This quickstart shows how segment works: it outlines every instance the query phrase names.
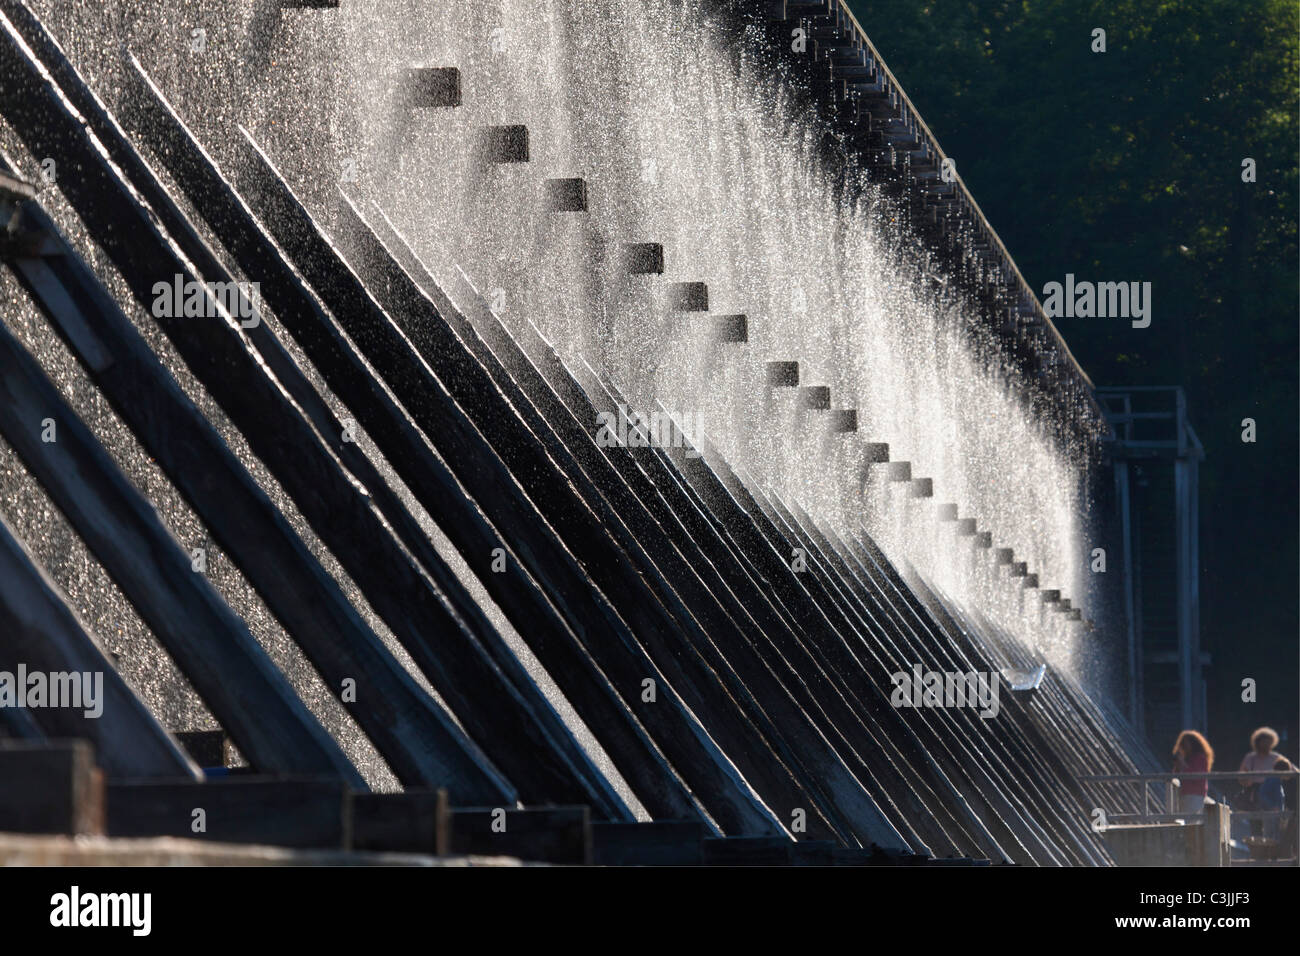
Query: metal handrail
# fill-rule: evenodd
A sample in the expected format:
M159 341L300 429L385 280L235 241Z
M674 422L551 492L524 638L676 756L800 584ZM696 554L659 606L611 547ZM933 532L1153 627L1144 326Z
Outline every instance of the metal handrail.
M1108 826L1172 824L1179 822L1189 826L1203 825L1199 814L1191 815L1175 810L1175 795L1185 780L1211 780L1260 781L1272 778L1300 778L1300 769L1293 764L1291 770L1241 771L1172 772L1162 773L1081 775L1075 778L1080 782L1099 784L1111 783L1124 784L1140 784L1142 792L1142 813L1107 813ZM1229 810L1233 818L1248 821L1278 820L1279 828L1297 812L1294 808L1275 810ZM1164 784L1164 812L1151 812L1151 784ZM1229 855L1227 866L1250 865L1250 861L1236 860ZM1228 845L1241 850L1249 846L1229 837ZM1292 848L1288 841L1287 848L1296 850L1296 858L1300 858L1300 846ZM1277 847L1282 846L1279 836Z
M1164 806L1168 816L1173 813L1176 790L1180 792L1183 782L1194 780L1212 780L1229 779L1239 781L1244 780L1264 780L1276 777L1300 777L1300 770L1293 766L1291 770L1251 771L1235 771L1182 772L1130 774L1081 775L1075 778L1082 783L1141 783L1143 817L1161 816L1151 814L1151 784L1165 783Z

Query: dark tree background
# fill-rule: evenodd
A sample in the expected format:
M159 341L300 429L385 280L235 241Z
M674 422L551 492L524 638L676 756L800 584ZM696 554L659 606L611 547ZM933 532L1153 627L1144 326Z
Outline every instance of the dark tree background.
M1079 280L1152 282L1152 323L1144 330L1115 319L1059 319L1056 323L1096 385L1184 385L1192 422L1207 451L1201 470L1202 645L1213 655L1207 690L1211 739L1234 768L1254 726L1270 723L1289 737L1280 749L1296 758L1300 570L1298 566L1297 275L1298 15L1297 0L855 0L855 12L1036 291L1072 271ZM1258 681L1258 703L1241 702L1241 680ZM1241 421L1257 421L1257 443L1243 444ZM1106 30L1107 53L1091 52L1093 29ZM1257 182L1242 182L1242 160L1255 159Z

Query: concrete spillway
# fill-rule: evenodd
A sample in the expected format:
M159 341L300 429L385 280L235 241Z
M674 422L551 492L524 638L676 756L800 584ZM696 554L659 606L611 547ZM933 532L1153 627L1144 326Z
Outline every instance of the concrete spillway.
M840 13L676 2L435 4L303 9L270 3L133 6L132 17L0 0L7 217L5 354L4 515L16 541L15 564L56 578L40 618L66 631L67 660L112 658L124 698L147 704L93 728L110 777L175 776L178 753L166 733L217 722L257 772L323 775L362 789L445 787L457 806L583 805L601 822L694 821L707 838L763 838L911 857L1050 863L1107 863L1075 775L1147 768L1129 730L1080 683L1081 644L1090 611L1083 479L1089 416L1066 379L1030 381L971 331L971 299L930 290L923 277L945 261L924 251L894 181L871 159L846 168L826 158L820 122L763 52L768 35L856 36ZM1046 660L1047 678L980 711L896 697L897 674L1029 672ZM123 740L149 738L158 756L128 773ZM888 90L883 63L825 56ZM1026 409L1019 395L1046 388L1062 405ZM37 717L12 735L69 734ZM30 429L48 418L63 437L51 443ZM253 289L254 311L224 290Z

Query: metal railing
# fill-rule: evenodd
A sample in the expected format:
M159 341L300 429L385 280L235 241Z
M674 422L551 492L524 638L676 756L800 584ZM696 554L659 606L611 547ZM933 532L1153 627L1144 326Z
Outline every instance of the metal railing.
M1225 771L1140 774L1083 775L1076 778L1080 783L1093 785L1090 790L1100 796L1102 788L1094 785L1139 785L1142 812L1104 812L1107 824L1168 824L1181 822L1190 825L1200 823L1191 814L1179 811L1177 803L1183 781L1195 780L1244 782L1253 781L1262 782L1271 778L1285 779L1300 779L1300 768L1291 770L1242 772ZM1227 804L1234 822L1260 823L1259 832L1253 832L1241 840L1230 839L1232 848L1249 851L1253 860L1257 851L1266 852L1271 848L1279 850L1283 832L1296 811L1295 807L1273 810L1233 809L1230 800ZM1295 846L1286 847L1293 853L1290 861L1300 860L1300 838ZM1264 835L1270 821L1276 821L1276 838ZM1129 789L1128 794L1135 806L1140 797ZM1156 810L1152 808L1153 786L1157 795Z

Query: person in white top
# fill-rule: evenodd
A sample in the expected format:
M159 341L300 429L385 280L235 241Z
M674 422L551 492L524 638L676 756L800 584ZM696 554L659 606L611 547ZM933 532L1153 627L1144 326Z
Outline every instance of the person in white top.
M1243 757L1238 771L1245 772L1258 772L1272 770L1277 761L1283 758L1273 750L1279 741L1279 736L1271 727L1260 727L1251 734L1251 751ZM1238 781L1243 787L1241 804L1243 809L1250 810L1260 809L1258 797L1263 778L1243 778ZM1252 820L1252 831L1257 834L1262 834L1261 821Z
M1281 755L1275 753L1273 749L1279 741L1279 735L1270 727L1260 727L1251 734L1251 751L1244 756L1239 768L1239 772L1258 772L1271 770ZM1241 783L1248 786L1260 783L1258 779L1242 778Z

